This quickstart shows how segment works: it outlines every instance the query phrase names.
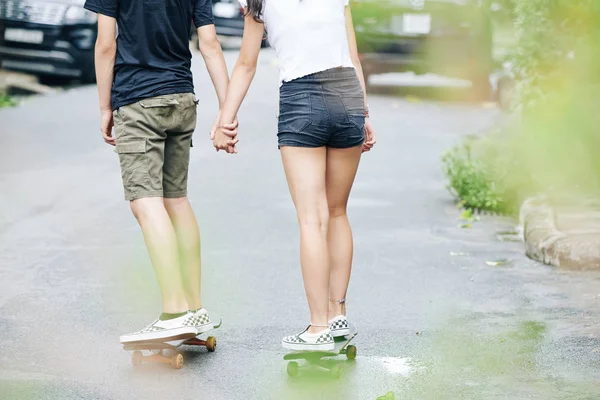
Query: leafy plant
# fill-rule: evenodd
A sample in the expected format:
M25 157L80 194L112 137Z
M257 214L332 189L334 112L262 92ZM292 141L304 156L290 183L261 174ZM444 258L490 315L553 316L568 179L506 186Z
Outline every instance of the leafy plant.
M0 94L0 108L11 107L15 106L16 104L16 102L9 96L5 94L1 93Z
M443 158L444 170L449 179L449 188L464 204L465 208L503 212L515 212L525 197L542 192L555 196L597 196L600 191L600 159L597 155L600 144L600 136L597 131L600 120L600 48L597 44L600 33L600 0L523 0L514 2L516 44L510 56L516 81L516 99L511 122L502 129L497 129L477 140L469 139L447 152Z
M507 207L490 174L490 168L484 162L473 155L473 139L468 139L459 145L451 149L445 153L442 159L444 172L449 180L448 188L453 195L461 201L461 206L470 210L498 212L499 213L505 212Z

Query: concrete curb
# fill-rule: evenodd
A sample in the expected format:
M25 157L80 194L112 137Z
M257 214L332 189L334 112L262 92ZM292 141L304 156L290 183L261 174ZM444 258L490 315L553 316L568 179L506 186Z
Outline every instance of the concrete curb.
M582 270L600 270L600 211L594 206L579 201L576 205L552 204L545 196L538 196L526 200L521 208L520 214L527 256L543 263L563 268Z
M4 92L13 89L19 89L19 90L34 94L47 94L57 92L54 88L38 83L37 78L31 75L3 70L0 69L0 92Z

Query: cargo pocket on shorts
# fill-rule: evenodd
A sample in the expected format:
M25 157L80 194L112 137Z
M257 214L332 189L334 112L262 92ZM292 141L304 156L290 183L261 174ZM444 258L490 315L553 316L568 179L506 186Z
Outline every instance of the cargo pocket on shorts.
M281 133L285 132L294 133L303 133L312 121L312 108L310 94L306 93L301 93L295 95L280 97L280 107L278 125L278 132Z
M139 104L142 108L147 110L153 114L161 117L165 117L173 113L176 108L176 106L180 104L176 99L168 97L156 97L154 98L146 99L139 102Z
M115 152L119 155L122 177L126 195L128 197L135 194L149 190L149 164L147 154L146 139L134 139L120 142L116 144Z

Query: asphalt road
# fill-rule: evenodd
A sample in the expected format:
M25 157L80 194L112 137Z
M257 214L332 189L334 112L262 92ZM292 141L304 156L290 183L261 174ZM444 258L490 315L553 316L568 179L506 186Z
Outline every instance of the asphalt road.
M343 375L337 382L317 373L297 379L288 379L279 338L306 326L308 319L298 261L298 235L294 210L288 193L276 145L277 69L272 51L262 53L256 78L240 113L240 155L215 154L208 140L208 130L216 112L215 97L201 59L196 55L194 67L200 104L190 172L190 196L197 212L203 236L203 298L208 309L224 317L216 352L185 351L186 365L178 372L165 365L130 366L130 354L121 349L117 336L148 324L160 311L158 290L141 235L123 197L117 158L99 137L95 87L84 87L33 99L21 107L0 111L0 399L374 399L392 390L401 399L600 399L600 338L600 274L557 271L525 259L521 243L499 241L497 231L511 228L511 221L485 216L470 229L459 229L458 213L446 189L440 167L439 156L462 136L483 131L501 117L496 109L474 105L392 96L387 86L375 87L370 99L371 115L379 136L377 147L363 159L350 204L356 249L354 272L348 296L349 316L359 327L357 362L342 362ZM512 262L494 267L485 262L508 258ZM226 53L232 66L235 52ZM386 86L385 76L375 83Z

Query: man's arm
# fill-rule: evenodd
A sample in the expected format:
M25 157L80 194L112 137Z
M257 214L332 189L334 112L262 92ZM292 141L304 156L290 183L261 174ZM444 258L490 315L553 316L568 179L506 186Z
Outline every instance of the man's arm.
M227 68L220 43L217 37L215 26L212 24L202 26L197 29L199 40L199 48L206 65L217 95L219 103L219 109L221 109L225 100L229 79Z
M115 59L116 55L116 22L115 18L99 14L98 23L98 35L95 48L95 66L99 98L99 103L101 114L101 129L103 137L106 143L115 145L114 137L112 135L113 122L112 117L111 92L113 83Z

